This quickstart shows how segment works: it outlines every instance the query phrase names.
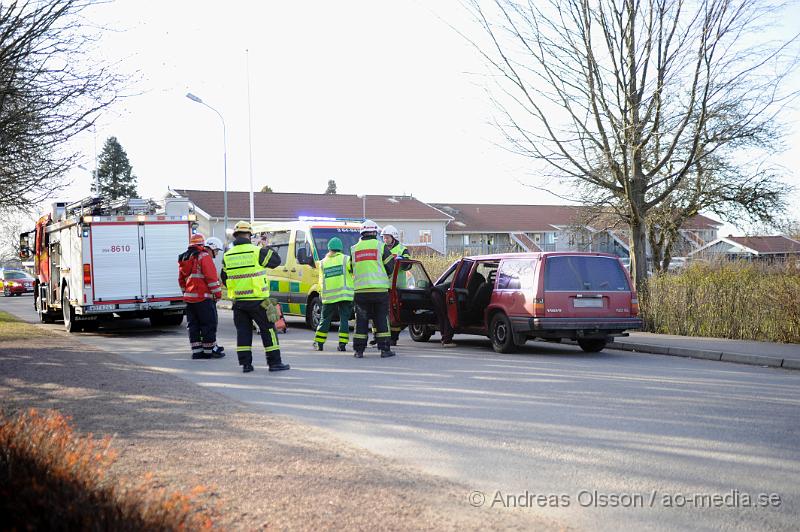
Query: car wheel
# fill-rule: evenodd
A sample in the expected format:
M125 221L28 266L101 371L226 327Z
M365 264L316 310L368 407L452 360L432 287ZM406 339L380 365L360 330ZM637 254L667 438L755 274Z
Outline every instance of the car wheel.
M311 329L316 330L322 318L322 304L321 299L315 295L307 306L306 317L306 323Z
M491 320L490 327L490 338L492 342L492 346L495 351L499 353L513 353L518 347L514 340L514 335L510 320L505 314L501 312L494 315Z
M426 325L422 324L411 324L408 328L410 337L413 341L420 342L428 342L432 336L432 332L431 328Z
M62 308L65 330L70 333L77 332L82 329L75 319L75 311L73 307L69 302L69 290L66 286L62 293Z
M593 353L600 352L606 347L607 343L607 339L578 339L577 342L578 344L584 352Z
M3 296L5 297L9 297L11 295L9 291L5 289L3 291Z

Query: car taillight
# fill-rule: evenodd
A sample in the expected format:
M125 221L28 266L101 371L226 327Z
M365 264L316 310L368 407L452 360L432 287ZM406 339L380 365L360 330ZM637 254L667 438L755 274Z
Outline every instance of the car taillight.
M631 300L631 315L634 316L638 316L639 314L639 305L638 298L636 295L632 295Z
M545 312L544 298L536 298L534 301L533 314L538 317L540 316L544 316Z
M91 286L91 268L90 264L84 264L83 267L83 282L85 286Z

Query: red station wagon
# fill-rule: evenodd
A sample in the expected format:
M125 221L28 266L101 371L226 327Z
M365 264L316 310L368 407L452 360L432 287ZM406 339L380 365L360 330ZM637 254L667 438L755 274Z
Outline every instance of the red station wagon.
M612 337L626 335L625 330L641 328L637 298L628 273L618 257L609 254L576 252L542 252L498 254L466 257L454 262L434 284L420 262L412 260L398 260L393 277L390 307L391 322L409 326L410 336L416 341L427 342L436 330L436 316L430 294L432 290L440 290L445 293L448 317L456 333L482 335L490 338L495 352L510 353L530 339L537 338L553 341L572 338L587 352L600 352Z

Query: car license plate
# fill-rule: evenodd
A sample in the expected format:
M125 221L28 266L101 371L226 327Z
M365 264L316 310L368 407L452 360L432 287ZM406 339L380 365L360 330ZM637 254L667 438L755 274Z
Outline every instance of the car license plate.
M603 300L598 298L586 299L580 298L582 299L574 299L574 308L603 308Z
M111 304L100 304L98 305L92 305L88 306L86 310L91 311L110 311L115 309L117 305Z

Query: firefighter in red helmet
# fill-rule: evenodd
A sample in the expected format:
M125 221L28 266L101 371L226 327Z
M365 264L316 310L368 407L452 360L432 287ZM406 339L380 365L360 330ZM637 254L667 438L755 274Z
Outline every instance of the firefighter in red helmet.
M221 286L211 252L205 248L206 239L201 233L195 233L190 238L188 249L178 257L179 269L179 284L183 292L183 298L187 305L186 312L192 355L192 359L200 359L221 358L225 356L224 348L216 344L217 321L216 302L222 295Z

